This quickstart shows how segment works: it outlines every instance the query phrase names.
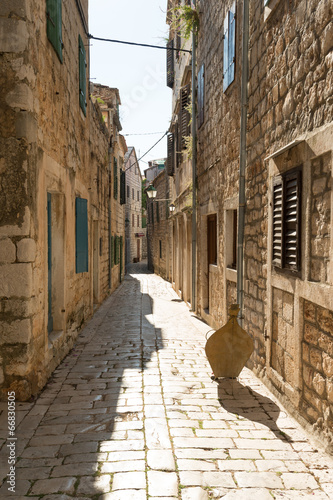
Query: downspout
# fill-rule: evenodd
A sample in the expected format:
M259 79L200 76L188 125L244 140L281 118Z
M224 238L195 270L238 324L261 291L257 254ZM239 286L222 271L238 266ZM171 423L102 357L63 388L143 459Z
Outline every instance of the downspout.
M193 26L192 35L192 125L191 129L192 135L192 311L196 311L196 263L197 241L196 212L197 176L197 157L196 144L197 140L196 133L196 36L195 29ZM196 7L196 0L192 0L194 10Z
M109 163L108 167L109 177L108 181L109 187L108 213L108 225L109 247L109 254L108 258L109 264L109 288L111 291L112 285L112 279L111 258L111 235L112 237L111 228L111 183L112 161L112 153L113 149L112 144L113 137L111 134L110 138L109 153Z
M241 308L238 315L240 326L243 326L244 312L244 237L246 201L245 196L245 181L246 159L247 120L248 104L248 91L247 87L248 81L248 55L249 33L249 0L243 0L243 23L242 54L242 68L241 91L241 111L240 134L240 156L239 179L239 200L238 223L238 236L237 259L237 302Z

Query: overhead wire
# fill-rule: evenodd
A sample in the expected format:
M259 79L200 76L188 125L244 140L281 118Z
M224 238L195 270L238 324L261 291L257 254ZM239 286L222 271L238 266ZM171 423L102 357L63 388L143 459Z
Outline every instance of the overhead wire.
M141 159L147 155L162 139L168 134L168 131L166 131L160 139L150 148L138 159L123 171L125 172L131 168L136 164L138 164Z
M123 44L135 46L145 47L158 49L175 51L180 52L192 53L192 51L190 50L180 48L176 48L164 46L162 46L147 44L133 42L123 41L119 40L96 37L88 33L87 32L87 37L94 40L107 42Z

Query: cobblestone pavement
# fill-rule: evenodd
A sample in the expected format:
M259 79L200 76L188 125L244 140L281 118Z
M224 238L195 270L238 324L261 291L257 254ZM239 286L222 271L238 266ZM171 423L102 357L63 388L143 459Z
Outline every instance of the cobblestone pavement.
M211 371L204 354L205 334L210 328L194 316L178 298L168 283L137 265L133 267L120 287L100 308L80 335L75 347L57 369L47 386L34 402L17 404L16 479L16 493L9 492L6 476L9 470L7 459L11 452L5 439L1 443L1 498L54 500L87 499L120 500L206 500L213 498L228 500L260 500L308 498L319 500L333 498L333 472L332 459L316 447L293 419L288 416L269 392L246 368L237 381L226 380L218 385L210 379ZM7 404L1 403L1 438L7 437Z

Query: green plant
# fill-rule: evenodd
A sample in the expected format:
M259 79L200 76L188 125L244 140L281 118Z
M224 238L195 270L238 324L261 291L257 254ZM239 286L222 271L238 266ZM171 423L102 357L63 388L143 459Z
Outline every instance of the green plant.
M187 5L182 5L170 9L171 24L171 28L176 31L179 31L183 37L187 40L189 39L192 32L197 33L199 29L199 16L197 10Z

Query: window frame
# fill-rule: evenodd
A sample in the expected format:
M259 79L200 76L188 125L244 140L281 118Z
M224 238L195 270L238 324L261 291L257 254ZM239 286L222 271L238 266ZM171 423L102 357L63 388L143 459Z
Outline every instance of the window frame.
M228 88L235 79L236 46L236 1L234 1L232 5L224 19L223 28L223 37L224 41L223 46L223 89L224 93Z

